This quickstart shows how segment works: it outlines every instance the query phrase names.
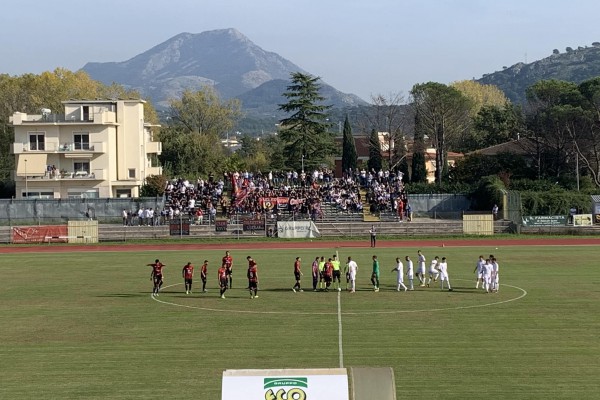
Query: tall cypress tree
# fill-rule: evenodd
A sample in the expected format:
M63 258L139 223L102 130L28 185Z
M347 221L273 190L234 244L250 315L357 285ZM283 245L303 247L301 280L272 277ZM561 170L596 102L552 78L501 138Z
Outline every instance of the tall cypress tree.
M415 183L422 182L427 182L427 172L425 162L425 150L424 135L418 111L415 115L415 125L413 149L412 166L411 182Z
M372 129L369 141L369 154L368 167L370 171L374 171L376 172L382 169L382 162L381 145L379 141L379 137L376 129Z
M343 134L342 164L342 172L347 172L350 170L355 171L357 167L357 153L356 149L355 140L352 134L351 126L349 122L348 115L346 115L344 123Z

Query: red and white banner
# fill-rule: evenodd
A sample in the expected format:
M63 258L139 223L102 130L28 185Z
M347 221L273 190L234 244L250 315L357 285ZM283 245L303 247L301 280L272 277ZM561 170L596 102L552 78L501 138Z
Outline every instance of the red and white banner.
M16 244L39 243L50 242L48 241L57 242L68 242L68 229L67 225L61 225L57 226L41 226L19 227L12 227L12 243Z

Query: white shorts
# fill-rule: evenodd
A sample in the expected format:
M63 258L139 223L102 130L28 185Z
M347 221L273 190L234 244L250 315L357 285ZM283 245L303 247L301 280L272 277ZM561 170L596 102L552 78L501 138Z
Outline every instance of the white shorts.
M439 273L440 272L436 269L431 270L430 268L429 273L431 275L438 275Z
M424 267L419 267L417 271L417 274L425 274L425 267L423 266Z
M414 279L414 275L412 274L407 274L407 278L410 279Z
M446 274L440 274L440 280L442 281L446 280L444 281L448 281L449 280L449 276Z
M349 274L349 279L353 281L355 280L356 276L356 274Z

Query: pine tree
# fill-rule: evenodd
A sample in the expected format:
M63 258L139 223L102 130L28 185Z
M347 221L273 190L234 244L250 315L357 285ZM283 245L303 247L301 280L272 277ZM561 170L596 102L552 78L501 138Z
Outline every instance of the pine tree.
M356 172L357 164L357 153L356 149L355 140L352 134L352 131L347 114L344 121L343 136L342 161L342 171L345 173L351 170Z
M378 133L376 129L373 129L370 136L369 143L369 154L368 167L369 171L373 171L377 172L382 169L382 162L381 145L379 139Z

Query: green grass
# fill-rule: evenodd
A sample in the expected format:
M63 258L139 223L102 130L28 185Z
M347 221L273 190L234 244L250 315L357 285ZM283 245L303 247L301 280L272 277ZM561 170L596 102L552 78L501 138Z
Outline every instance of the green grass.
M234 260L234 287L223 301L216 296L216 266L224 251L145 251L50 254L2 254L0 301L0 399L184 399L188 398L219 399L223 369L267 368L339 368L337 305L337 293L292 293L294 256L302 256L305 288L310 286L310 264L316 255L330 256L337 250L276 250L236 251L233 244L231 250ZM396 256L416 256L416 248L376 249L381 263L383 287L379 293L371 292L369 283L371 249L339 249L341 260L352 254L359 264L358 293L341 293L344 366L393 366L399 398L429 399L474 398L518 399L594 399L600 391L600 317L596 309L600 301L600 249L592 246L567 247L421 248L429 260L435 255L448 257L451 282L456 290L451 293L432 288L402 293L395 292L394 274L389 272ZM473 268L478 255L494 252L501 266L501 292L487 295L474 289ZM195 264L197 273L203 259L210 259L209 294L184 295L180 269L189 260ZM180 307L151 300L148 263L159 257L165 264L165 288L158 300L184 306ZM259 264L260 299L250 300L245 288L245 255L252 254ZM196 292L201 281L195 278Z

